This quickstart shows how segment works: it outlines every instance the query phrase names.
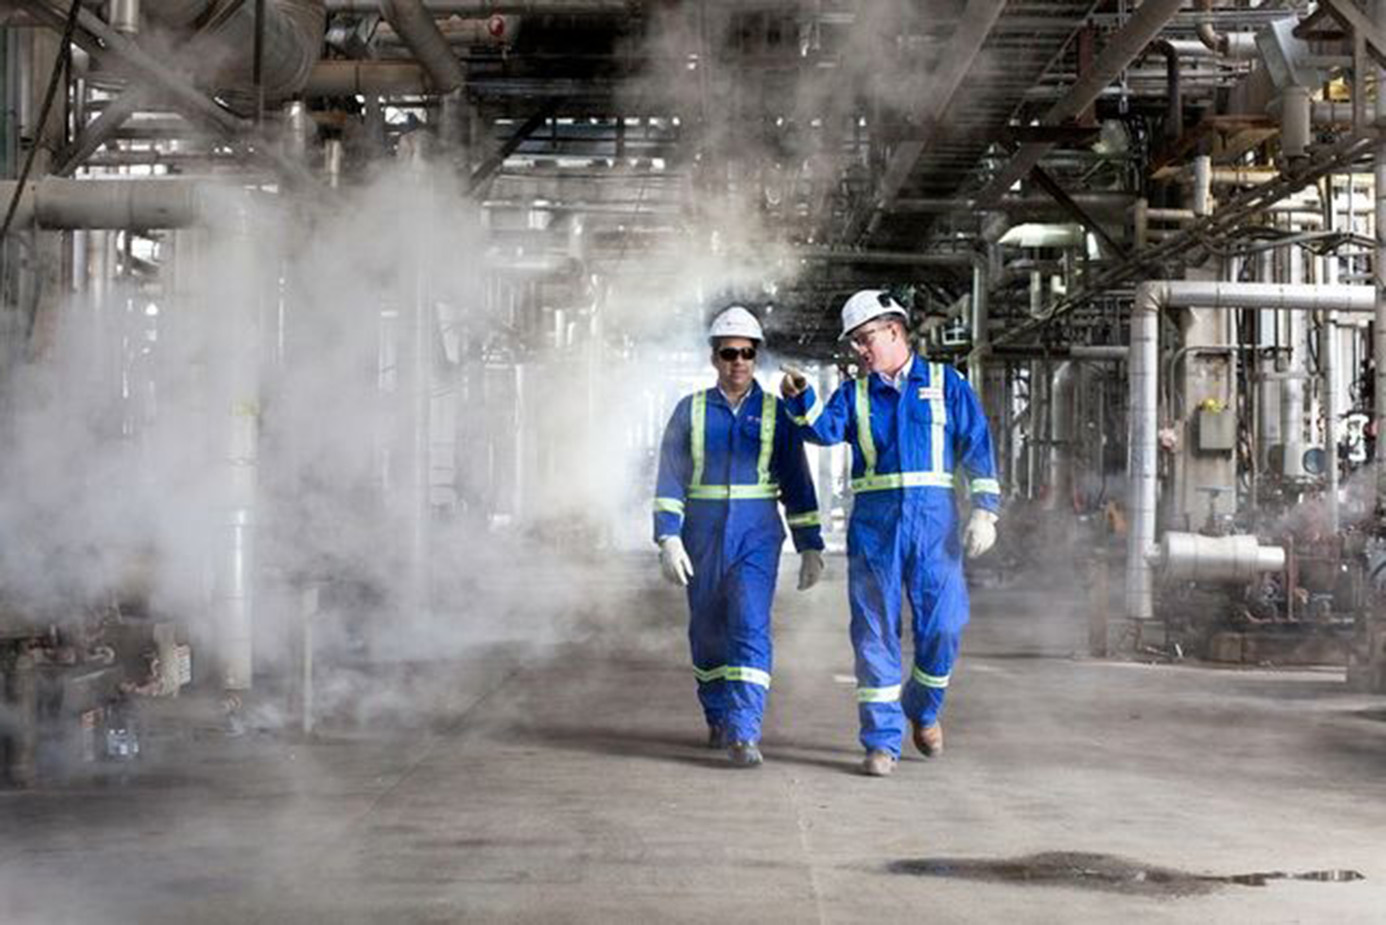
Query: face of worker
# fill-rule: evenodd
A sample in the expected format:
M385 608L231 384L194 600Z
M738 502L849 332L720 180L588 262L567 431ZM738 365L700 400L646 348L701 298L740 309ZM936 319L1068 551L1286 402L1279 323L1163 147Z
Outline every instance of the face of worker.
M738 394L750 388L755 369L758 346L757 342L747 338L729 337L717 339L712 351L712 363L718 374L718 385L725 393Z
M899 369L908 358L910 349L908 340L900 323L878 318L863 324L852 332L849 339L853 349L864 366L871 372L892 373Z

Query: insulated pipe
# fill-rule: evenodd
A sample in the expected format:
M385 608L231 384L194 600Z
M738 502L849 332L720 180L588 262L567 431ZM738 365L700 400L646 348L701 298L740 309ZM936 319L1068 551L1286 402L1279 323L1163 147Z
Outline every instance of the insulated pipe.
M379 10L417 59L429 76L431 83L437 92L445 95L462 88L466 78L465 72L433 17L420 0L379 0Z
M1197 26L1197 32L1199 39L1206 48L1220 56L1237 60L1253 60L1259 55L1254 33L1242 32L1223 34L1217 33L1211 18L1213 7L1213 0L1199 0L1197 5L1200 15L1200 20Z
M1266 572L1283 571L1286 561L1286 550L1279 546L1262 546L1255 535L1208 536L1183 532L1166 532L1162 539L1160 549L1160 565L1164 579L1200 582L1247 582Z
M1324 447L1325 451L1325 492L1327 503L1327 532L1334 535L1340 530L1338 442L1336 433L1338 381L1339 377L1337 357L1338 345L1338 321L1336 311L1327 311L1320 316L1319 341L1318 349L1320 371L1322 378L1322 410L1325 423ZM1331 252L1320 257L1321 283L1334 286L1338 281L1338 266L1336 254ZM1333 204L1332 183L1325 185L1325 209L1331 213ZM1336 227L1336 221L1329 226Z
M107 229L170 229L194 225L207 211L207 182L182 178L87 180L50 177L26 183L15 213L14 223L17 228L32 224L42 230ZM17 181L0 181L0 201L9 201L13 196Z
M978 396L984 396L984 367L989 347L988 327L989 323L989 283L986 262L979 260L974 262L972 269L971 315L972 350L968 363L968 376L970 385Z
M1211 157L1207 155L1201 155L1194 158L1193 163L1193 181L1191 193L1191 208L1195 217L1206 217L1212 213L1211 202L1212 168Z
M1127 612L1131 619L1149 619L1153 614L1149 557L1155 551L1156 523L1159 322L1161 312L1165 307L1236 308L1276 310L1368 312L1376 305L1376 292L1372 287L1336 286L1291 286L1263 283L1234 283L1195 281L1147 281L1137 287L1130 321L1129 392L1130 423L1128 504L1130 517L1126 582Z

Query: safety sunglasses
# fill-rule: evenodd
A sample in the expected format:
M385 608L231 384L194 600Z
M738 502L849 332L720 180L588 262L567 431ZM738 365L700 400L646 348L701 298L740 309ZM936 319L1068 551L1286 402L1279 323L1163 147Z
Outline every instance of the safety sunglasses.
M755 360L757 353L756 347L744 347L740 348L726 347L718 349L717 354L720 359L727 362L732 362L739 358L748 361Z
M874 339L876 335L885 331L889 328L889 325L882 324L874 327L862 330L853 334L850 338L850 342L855 346L863 349L869 346Z

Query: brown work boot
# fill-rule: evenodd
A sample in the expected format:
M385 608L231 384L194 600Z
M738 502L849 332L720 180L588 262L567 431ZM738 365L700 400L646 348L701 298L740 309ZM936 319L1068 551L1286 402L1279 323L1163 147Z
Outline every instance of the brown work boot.
M926 758L937 758L943 753L943 736L941 724L937 722L930 726L926 727L916 721L911 721L914 744Z
M896 766L897 760L893 755L886 751L880 750L872 750L867 753L862 765L862 770L865 775L875 777L885 777L890 776Z

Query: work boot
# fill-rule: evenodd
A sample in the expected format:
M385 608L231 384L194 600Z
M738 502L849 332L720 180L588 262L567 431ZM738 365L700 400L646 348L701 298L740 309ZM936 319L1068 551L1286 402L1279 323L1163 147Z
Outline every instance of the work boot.
M896 757L887 751L879 750L872 750L867 753L862 765L862 770L865 775L875 777L886 777L891 775L897 762Z
M757 767L762 764L763 758L756 743L739 741L732 744L728 750L729 759L734 766L748 768Z
M720 724L708 724L707 748L711 749L715 749L719 750L728 747L726 727Z
M911 724L914 743L919 751L927 758L935 758L941 756L943 749L943 735L940 723L935 722L933 725L926 727L919 723L912 720Z

